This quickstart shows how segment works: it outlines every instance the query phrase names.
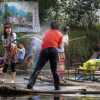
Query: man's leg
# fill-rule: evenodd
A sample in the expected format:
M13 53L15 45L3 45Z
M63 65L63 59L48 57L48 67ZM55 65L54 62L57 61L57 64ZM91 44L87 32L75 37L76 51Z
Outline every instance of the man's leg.
M36 81L36 79L41 70L45 64L48 60L48 58L45 51L43 51L40 55L39 59L33 72L29 80L29 82L27 86L28 89L31 89L35 83Z
M57 66L58 54L56 50L56 49L52 50L51 50L49 55L50 63L51 73L52 71L54 82L55 90L59 90L60 89L59 84L59 76L57 72Z

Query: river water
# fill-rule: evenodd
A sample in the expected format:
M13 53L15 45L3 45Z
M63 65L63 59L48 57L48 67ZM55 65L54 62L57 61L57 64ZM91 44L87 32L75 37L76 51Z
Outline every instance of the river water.
M56 96L58 95L35 95L31 96L27 96L15 97L2 97L1 95L0 100L100 100L100 97L98 96L75 96L71 95L67 96L62 95Z
M10 98L8 94L6 97L2 96L0 96L0 100L100 100L100 95L81 95L77 93L75 94L70 95L72 94L68 94L54 95L43 94L39 95L41 94L35 95L37 94L30 96L16 96L18 97L11 95L10 94ZM34 89L41 90L53 90L54 88L53 84L52 83L44 82L40 83L42 82L37 81L34 87ZM17 74L17 82L24 82L25 85L27 83L27 79L26 81L22 78L26 76L23 76L23 75L19 77ZM62 85L62 90L70 89L74 89L74 87L70 86L66 87L68 86L64 87L66 86L63 87ZM77 88L79 88L78 86ZM75 88L76 90L76 87Z

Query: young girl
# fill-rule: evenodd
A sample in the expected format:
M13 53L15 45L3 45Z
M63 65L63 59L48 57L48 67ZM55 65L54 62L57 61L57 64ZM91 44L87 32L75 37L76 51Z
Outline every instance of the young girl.
M64 46L62 45L61 47L57 49L58 51L58 66L57 70L60 80L64 79L64 75L65 65L65 59Z
M65 28L64 26L63 33L64 33L62 43L60 47L59 49L58 47L58 73L61 79L65 78L64 77L65 69L65 60L66 56L65 58L66 54L65 56L66 52L65 54L66 50L67 48L68 50L69 40L69 36L68 35L69 31L69 27L67 25Z
M16 33L14 33L12 32L12 28L11 23L5 23L4 26L3 40L3 45L5 50L4 59L4 64L3 73L6 73L9 66L11 67L12 75L11 74L12 78L12 81L10 82L14 83L15 81L16 74L15 67L15 62L16 64L15 60L16 62L15 58L16 59L14 54L13 56L14 52L13 54L14 47L15 49L17 45L16 44Z

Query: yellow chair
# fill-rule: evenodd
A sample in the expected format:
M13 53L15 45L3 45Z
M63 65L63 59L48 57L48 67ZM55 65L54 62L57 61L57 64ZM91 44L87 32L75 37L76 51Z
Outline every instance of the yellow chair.
M80 70L83 74L83 77L86 78L88 76L92 77L92 80L94 78L94 74L98 66L99 64L100 66L100 59L89 59L89 60L83 63L83 66L79 66L78 72L80 75Z

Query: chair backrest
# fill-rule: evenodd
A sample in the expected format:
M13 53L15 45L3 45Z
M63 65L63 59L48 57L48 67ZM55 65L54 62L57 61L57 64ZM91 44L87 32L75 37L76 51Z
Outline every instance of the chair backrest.
M96 59L100 59L100 52L97 52L97 56Z

